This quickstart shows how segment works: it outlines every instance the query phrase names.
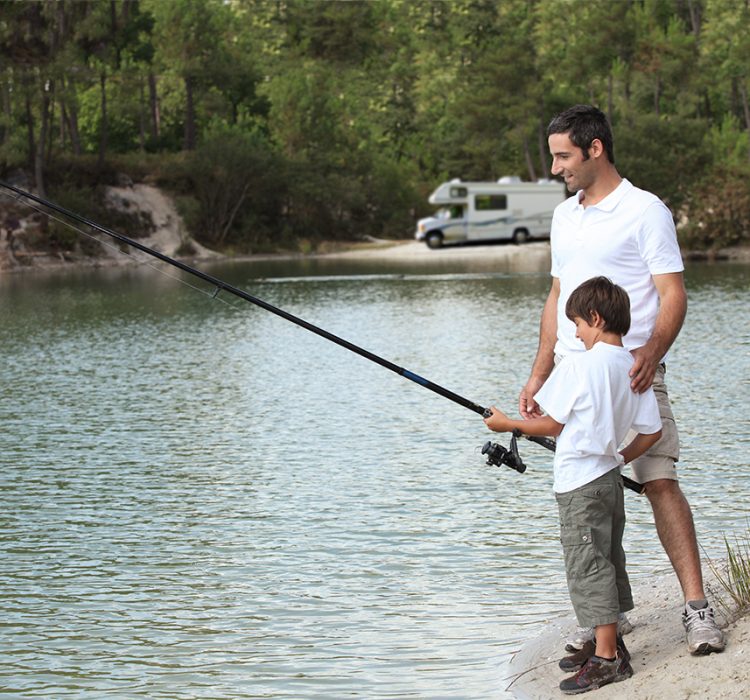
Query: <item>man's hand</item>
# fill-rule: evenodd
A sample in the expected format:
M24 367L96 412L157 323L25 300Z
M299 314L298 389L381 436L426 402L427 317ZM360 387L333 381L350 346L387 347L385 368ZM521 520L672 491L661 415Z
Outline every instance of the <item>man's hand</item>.
M634 358L634 362L629 373L631 380L631 387L634 392L638 393L642 393L649 389L652 385L656 372L661 360L661 356L650 350L647 345L639 348L635 348L631 352Z
M519 412L524 419L530 419L540 417L543 415L541 408L533 398L542 386L544 382L543 380L531 377L523 388L519 396Z
M645 345L631 351L634 357L634 363L629 373L631 378L631 388L638 393L643 393L651 386L658 366L680 331L687 309L687 298L682 273L668 273L651 277L659 295L659 310L651 337Z

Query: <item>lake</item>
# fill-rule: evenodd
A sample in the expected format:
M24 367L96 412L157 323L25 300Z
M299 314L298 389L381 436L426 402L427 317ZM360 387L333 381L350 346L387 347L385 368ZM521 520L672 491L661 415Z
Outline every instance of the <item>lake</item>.
M148 267L2 276L0 280L0 487L0 595L2 618L0 685L10 697L96 698L507 698L508 658L527 640L542 632L548 619L571 614L565 585L551 475L551 453L524 440L519 445L527 473L487 466L479 448L490 438L507 445L506 437L490 435L477 414L276 316L223 293L216 300ZM513 413L536 349L539 314L548 289L547 271L494 264L483 258L421 265L322 259L201 266L208 272L482 405L496 404ZM745 534L749 521L750 265L691 263L686 272L691 309L669 360L667 378L684 448L679 469L704 551L713 558L724 555L723 537ZM628 560L633 581L670 572L645 499L626 491Z

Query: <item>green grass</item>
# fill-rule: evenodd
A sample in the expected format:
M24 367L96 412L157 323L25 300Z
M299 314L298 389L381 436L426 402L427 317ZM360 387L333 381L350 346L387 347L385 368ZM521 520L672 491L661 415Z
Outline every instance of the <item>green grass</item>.
M739 617L750 610L750 524L747 530L743 535L736 535L732 542L724 535L726 551L726 561L719 565L709 559L708 564L724 594L716 603L722 607L723 611L728 619Z

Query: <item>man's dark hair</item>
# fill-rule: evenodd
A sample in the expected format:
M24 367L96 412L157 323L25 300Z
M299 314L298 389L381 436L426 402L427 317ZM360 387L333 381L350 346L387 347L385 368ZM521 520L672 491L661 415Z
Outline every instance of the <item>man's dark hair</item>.
M615 164L614 154L613 137L611 129L605 114L597 108L590 105L575 105L562 112L552 119L547 130L547 135L563 133L567 133L572 143L582 149L584 160L589 158L589 149L594 139L601 141L610 163Z
M594 313L598 313L604 322L604 331L611 332L624 336L629 331L631 322L630 307L630 300L626 291L605 277L600 276L589 279L577 287L568 298L565 311L568 319L580 318L592 325Z

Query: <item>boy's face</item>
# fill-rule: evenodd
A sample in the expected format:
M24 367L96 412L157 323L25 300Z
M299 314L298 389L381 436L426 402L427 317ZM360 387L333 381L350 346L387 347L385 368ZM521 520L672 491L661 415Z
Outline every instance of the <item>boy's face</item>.
M594 314L594 318L592 320L593 324L586 320L576 316L573 320L576 327L576 337L580 339L584 344L586 350L590 350L599 338L602 332L602 326L601 321L598 317L598 314Z

